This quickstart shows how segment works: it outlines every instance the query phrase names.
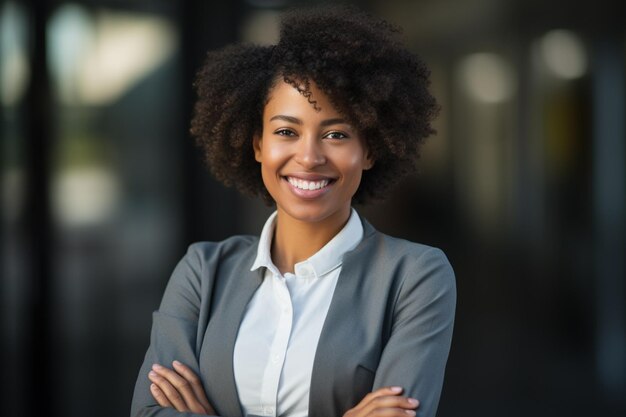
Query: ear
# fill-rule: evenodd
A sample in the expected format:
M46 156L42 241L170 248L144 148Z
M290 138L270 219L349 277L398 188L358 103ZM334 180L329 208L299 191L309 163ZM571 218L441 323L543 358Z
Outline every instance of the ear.
M371 169L374 165L375 161L370 151L366 150L364 157L363 170L367 170Z
M253 147L254 151L255 159L258 163L262 161L262 153L261 149L262 145L262 139L260 134L256 133L253 136Z

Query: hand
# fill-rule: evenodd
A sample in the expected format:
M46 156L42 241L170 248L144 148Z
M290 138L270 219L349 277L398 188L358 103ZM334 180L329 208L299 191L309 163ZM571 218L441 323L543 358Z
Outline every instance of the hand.
M216 414L209 402L204 391L201 381L195 373L188 367L177 361L173 361L173 370L162 366L158 364L154 364L151 371L148 376L152 383L150 387L151 393L160 406L173 408L181 412L190 412L198 414L212 415Z
M401 387L385 387L372 392L367 395L353 408L347 411L343 417L372 417L376 416L393 417L403 417L416 415L415 409L419 406L418 400L399 395L404 391Z

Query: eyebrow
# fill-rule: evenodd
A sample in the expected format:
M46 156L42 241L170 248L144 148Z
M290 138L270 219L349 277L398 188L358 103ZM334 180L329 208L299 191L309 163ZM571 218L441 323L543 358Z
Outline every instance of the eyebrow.
M301 125L303 124L301 120L297 118L292 116L282 115L277 115L270 118L270 121L277 120L281 120L289 122L295 124ZM330 125L339 124L348 124L345 120L341 118L334 118L330 119L327 119L321 122L319 126L325 127Z

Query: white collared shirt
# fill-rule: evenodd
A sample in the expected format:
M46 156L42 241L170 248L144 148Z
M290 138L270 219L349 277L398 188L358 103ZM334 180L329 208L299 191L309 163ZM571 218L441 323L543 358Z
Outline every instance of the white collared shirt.
M270 250L275 224L276 212L269 217L265 224L260 237L256 259L251 270L266 267L263 281L249 303L238 332L234 350L234 374L240 403L246 416L306 417L308 413L309 393L314 358L319 338L341 270L343 255L356 247L363 237L363 227L356 211L352 209L349 221L337 235L315 254L306 260L296 264L294 268L295 274L287 273L283 276L271 260Z

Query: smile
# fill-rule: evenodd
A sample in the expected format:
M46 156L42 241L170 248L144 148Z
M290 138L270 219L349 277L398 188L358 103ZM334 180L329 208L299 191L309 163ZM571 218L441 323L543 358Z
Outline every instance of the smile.
M324 188L329 185L330 179L325 179L317 181L309 181L296 178L292 177L287 177L287 181L292 185L297 188L303 190L316 190Z

